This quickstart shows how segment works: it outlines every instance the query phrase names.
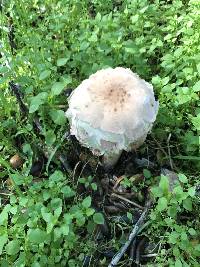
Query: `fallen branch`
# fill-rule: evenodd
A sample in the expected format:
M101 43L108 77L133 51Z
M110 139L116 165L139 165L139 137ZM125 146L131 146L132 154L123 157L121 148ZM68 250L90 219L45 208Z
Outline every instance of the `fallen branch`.
M144 207L143 207L135 202L132 201L122 196L115 193L113 193L112 192L111 197L114 197L122 200L129 203L130 204L142 210L144 210Z
M146 218L150 207L152 203L152 201L150 200L148 200L145 206L145 208L139 219L135 225L134 226L132 231L129 236L129 238L123 246L119 251L113 258L111 262L108 266L108 267L112 267L116 266L124 254L127 250L130 245L136 237L139 232L141 228L144 224L144 222Z

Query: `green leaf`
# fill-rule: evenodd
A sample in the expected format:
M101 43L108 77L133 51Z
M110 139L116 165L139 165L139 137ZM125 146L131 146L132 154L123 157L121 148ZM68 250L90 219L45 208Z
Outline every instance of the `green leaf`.
M0 214L0 225L2 225L7 224L8 216L8 212L10 211L11 207L11 206L12 205L9 204L5 205L5 206Z
M44 104L48 96L49 95L45 92L42 92L37 95L31 98L30 108L29 109L29 113L33 113L39 109L40 105Z
M179 180L183 183L187 183L188 181L187 177L183 174L178 174L178 176Z
M45 141L48 146L51 146L56 140L56 136L53 130L48 130L45 134Z
M96 224L104 224L104 217L102 213L96 213L93 215L93 219Z
M151 191L153 195L155 198L158 197L162 197L163 195L162 189L160 187L156 186L152 188L151 187Z
M183 200L183 206L186 210L191 211L192 211L192 202L191 198L185 198L187 199Z
M194 234L195 236L197 232L196 231L194 228L191 228L188 230L189 234L193 236Z
M179 237L180 236L179 233L175 232L177 231L172 231L169 235L169 243L174 244L178 243L177 242L177 240Z
M2 253L2 251L5 244L7 243L8 237L7 233L3 233L5 234L1 234L0 237L0 256Z
M50 114L51 119L53 120L55 124L60 125L64 125L66 123L66 119L65 112L62 110L51 110L49 114Z
M91 205L91 197L89 196L87 197L83 200L82 205L84 208L89 208Z
M67 58L59 58L57 61L57 66L62 66L66 64L69 59L69 57Z
M45 222L50 223L53 219L53 214L49 212L48 211L46 207L42 207L41 212L42 218L43 218Z
M45 70L42 72L41 73L39 77L39 80L43 80L50 76L51 72L50 70Z
M162 189L163 193L163 194L167 194L169 189L169 181L167 176L161 175L161 178L159 183L159 187Z
M178 259L177 259L174 266L177 267L182 267L183 266L181 261Z
M159 197L157 208L157 210L161 212L162 211L166 209L168 204L167 199L165 197L161 197L160 199Z
M196 187L194 186L195 187L190 187L188 190L188 194L189 196L194 197L196 192Z
M52 209L54 210L60 207L62 207L62 199L60 198L53 198L50 203Z
M52 87L51 90L51 92L53 96L58 95L62 92L65 87L65 84L62 82L55 82Z
M24 182L24 178L21 174L17 173L13 174L10 174L10 178L13 180L16 185L22 185Z
M91 183L91 187L95 192L97 189L97 184L95 183Z
M198 81L198 83L197 81L193 87L193 91L196 92L200 91L200 81Z
M86 212L87 217L88 217L94 214L95 210L92 208L88 208L87 207Z
M143 169L143 173L144 177L148 179L151 178L151 172L147 169Z
M75 196L73 195L75 195L75 191L70 188L70 186L66 186L68 185L64 186L61 190L61 191L67 199L68 198Z
M6 251L8 255L15 255L19 252L20 248L20 242L17 240L13 240L9 242L8 243L6 246Z
M44 243L47 237L47 236L46 232L38 228L34 229L30 229L28 232L28 238L30 242L37 244Z
M51 175L49 178L49 181L56 182L56 183L65 179L62 172L57 170L52 174Z

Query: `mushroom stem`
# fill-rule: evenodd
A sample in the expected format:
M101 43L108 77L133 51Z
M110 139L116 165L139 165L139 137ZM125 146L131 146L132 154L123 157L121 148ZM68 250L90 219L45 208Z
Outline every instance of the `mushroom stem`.
M103 155L103 165L106 170L108 170L112 168L116 164L120 157L122 153L122 150L121 150L119 151L117 152L119 153L107 153Z

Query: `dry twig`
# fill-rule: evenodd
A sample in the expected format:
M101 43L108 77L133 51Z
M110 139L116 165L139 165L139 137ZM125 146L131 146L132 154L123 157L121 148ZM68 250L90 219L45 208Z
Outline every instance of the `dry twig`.
M127 250L130 245L136 237L140 230L143 225L147 215L152 202L151 200L148 200L145 206L145 208L139 219L135 225L134 226L129 236L129 238L123 246L119 251L113 258L111 262L108 266L108 267L112 267L116 266L124 254Z
M122 196L115 193L113 193L112 192L111 197L114 197L122 200L129 203L130 204L142 210L144 210L144 207L143 207L135 202L132 201Z

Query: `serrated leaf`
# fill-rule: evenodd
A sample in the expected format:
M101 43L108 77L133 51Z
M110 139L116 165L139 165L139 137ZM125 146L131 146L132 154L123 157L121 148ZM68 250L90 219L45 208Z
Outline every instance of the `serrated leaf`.
M62 82L55 82L52 87L51 90L52 95L54 96L58 95L62 92L65 87L65 84Z
M93 215L93 219L96 224L104 224L104 217L102 213L96 213Z
M19 252L20 248L20 242L17 240L13 240L9 242L8 243L6 246L6 251L8 255L15 255Z
M51 72L50 70L45 70L42 72L41 73L39 77L39 80L43 80L50 76Z

